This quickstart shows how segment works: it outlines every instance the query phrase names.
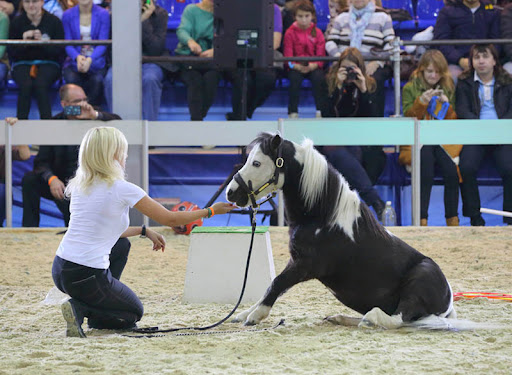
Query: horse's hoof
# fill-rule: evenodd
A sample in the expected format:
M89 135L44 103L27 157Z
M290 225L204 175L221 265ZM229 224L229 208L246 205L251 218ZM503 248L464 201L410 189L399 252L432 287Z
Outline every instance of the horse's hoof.
M253 326L259 323L252 321L246 321L244 324L244 326Z

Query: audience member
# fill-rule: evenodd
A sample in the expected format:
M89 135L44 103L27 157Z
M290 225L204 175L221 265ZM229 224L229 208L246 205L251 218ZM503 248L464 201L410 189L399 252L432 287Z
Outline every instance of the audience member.
M512 119L512 78L501 66L498 53L493 45L476 45L471 48L469 55L469 69L463 72L459 77L456 89L456 111L459 118L464 119ZM471 226L484 226L485 222L480 213L481 204L476 175L486 154L492 154L498 171L503 180L503 211L512 212L512 145L507 144L499 145L464 145L461 153L459 166L463 181L461 188L463 207L463 215L470 218ZM512 218L504 217L503 221L508 224L512 224Z
M13 63L12 76L19 88L17 107L17 118L27 120L30 110L32 93L36 96L41 120L51 118L51 96L49 92L52 85L61 75L61 63L63 55L63 47L59 46L43 45L45 46L9 46L8 50L9 56ZM38 40L64 39L64 32L61 20L43 9L44 0L21 0L22 7L21 14L14 18L11 24L9 39Z
M443 55L440 51L431 49L424 53L419 62L417 69L413 71L409 82L404 86L402 100L404 116L415 117L419 119L456 119L456 114L454 109L455 99L455 87L449 71L447 62ZM444 181L444 194L445 216L447 226L458 226L459 176L457 167L462 145L423 145L421 151L420 225L426 226L428 222L428 210L434 178L434 168L436 164L440 167ZM411 146L401 146L400 151L399 162L407 166L411 166Z
M142 25L142 56L164 56L169 55L166 45L168 14L166 10L159 6L152 0L148 3L144 0L142 0L142 13L141 17ZM170 64L166 63L142 63L142 118L149 121L157 121L161 102L164 72L170 70ZM104 83L104 91L108 109L112 111L112 67L107 72Z
M316 19L316 11L314 5L308 0L300 0L295 5L295 18L296 20L286 32L284 39L284 57L300 57L325 56L325 40L321 30L317 28L313 20ZM323 62L320 61L316 62L289 62L288 78L290 82L289 91L289 95L288 114L290 118L297 118L301 86L304 79L309 79L312 83L317 114L325 113L326 107L327 92L325 78L323 70Z
M165 250L165 237L145 227L129 227L129 208L134 208L161 224L170 226L183 225L198 219L209 218L216 214L224 214L236 207L230 203L217 202L211 207L189 212L174 212L168 210L148 196L140 187L124 180L128 145L126 138L118 129L111 127L99 127L88 130L82 141L77 172L66 188L65 195L71 199L72 214L69 228L57 249L52 268L52 277L59 290L70 295L71 299L62 304L62 312L67 324L66 336L86 338L82 328L83 320L87 316L89 327L100 329L126 329L133 328L143 315L143 304L133 291L119 280L127 262L130 244L126 237L139 235L148 237L153 243L153 250ZM117 242L123 249L111 248Z
M0 144L0 226L1 228L6 217L5 196L5 146ZM28 160L31 156L29 147L26 145L16 145L12 147L12 160ZM17 118L8 117L5 120L6 123L12 126L17 122Z
M254 111L263 104L271 94L274 89L277 76L277 66L283 66L275 63L273 68L263 69L265 68L248 70L245 75L247 79L246 85L246 102L245 109L242 102L244 82L244 69L235 70L227 73L229 79L232 80L232 112L226 114L226 120L245 120L244 111L247 118L252 118ZM274 55L279 54L278 50L281 45L282 37L282 21L281 12L278 6L274 3L274 20L273 41Z
M18 10L19 8L19 4L20 0L0 0L0 12L1 12L12 18L16 15L17 8Z
M364 57L372 56L375 48L380 50L387 51L391 49L390 42L395 38L391 17L381 7L376 7L375 3L370 0L352 0L349 9L338 16L335 20L326 44L326 50L330 56L338 56L348 47L354 47L361 51ZM389 65L382 61L370 61L366 63L366 72L376 80L377 84L376 95L375 94L377 116L383 116L385 103L384 84L387 79L391 77L392 71Z
M501 13L501 38L506 39L512 39L512 3L508 3L504 8ZM503 50L505 59L505 63L503 67L509 74L512 74L512 44L503 44Z
M38 227L40 218L40 198L43 197L54 201L64 218L64 225L68 226L70 217L69 206L69 200L65 199L64 194L65 185L74 174L77 167L78 153L78 147L73 145L46 146L42 145L34 160L34 170L26 173L22 180L23 214L22 226L27 227ZM81 87L73 84L66 84L61 87L59 92L63 111L52 118L59 120L63 119L74 120L92 120L107 121L121 119L118 115L96 110L88 103L85 93ZM80 108L80 114L68 114L73 112L76 107Z
M6 51L6 45L0 45L0 86L3 86L7 76L9 62L8 57ZM8 16L4 13L0 11L0 39L8 39L9 35L9 20Z
M65 11L77 5L79 0L45 0L45 2L43 8L50 13L56 16L60 19L62 19L64 11Z
M337 117L378 117L374 98L376 90L376 81L367 74L362 54L355 48L349 47L342 52L338 60L331 68L327 76L330 99L329 115ZM343 175L352 188L356 189L363 200L374 208L378 218L382 220L382 214L385 207L384 203L373 186L385 167L386 157L381 146L362 147L358 146L324 146L320 150L334 167Z
M337 16L346 8L348 8L349 1L345 0L328 0L329 16L329 22L327 26L324 34L325 38L328 38L331 32L332 27Z
M197 56L198 58L213 57L214 52L213 47L213 0L202 0L199 4L188 4L182 14L181 22L177 30L177 35L179 43L175 51L176 55L191 56ZM180 77L187 87L187 98L191 119L193 121L202 121L207 114L215 98L220 77L220 73L217 71L212 63L204 63L198 62L197 64L191 63L184 63L180 65Z
M499 12L495 9L491 3L485 0L454 0L443 7L439 12L434 29L434 40L467 39L494 39L500 37L499 26ZM449 70L455 82L462 71L468 69L470 64L468 59L470 47L469 45L443 45L439 48L446 58L449 64Z
M107 46L93 46L89 45L75 46L66 46L66 52L68 56L64 64L63 76L66 83L73 83L82 87L87 95L90 104L97 106L101 104L102 100L103 79L107 70L106 61ZM80 0L78 5L65 11L62 18L66 40L104 40L109 39L110 33L110 15L108 11L97 5L93 5L93 0Z

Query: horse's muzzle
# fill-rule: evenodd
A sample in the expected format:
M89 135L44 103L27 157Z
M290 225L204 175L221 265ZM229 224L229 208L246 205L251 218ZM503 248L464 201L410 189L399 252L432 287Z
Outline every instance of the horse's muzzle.
M235 190L229 189L226 194L227 200L235 204L240 207L245 207L249 204L249 199L247 195L243 190L243 189L238 188Z

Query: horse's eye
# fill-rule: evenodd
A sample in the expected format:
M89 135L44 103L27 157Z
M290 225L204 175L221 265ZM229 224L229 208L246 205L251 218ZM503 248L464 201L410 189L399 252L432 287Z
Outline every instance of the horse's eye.
M255 167L260 167L261 165L262 164L258 161L253 161L252 165Z

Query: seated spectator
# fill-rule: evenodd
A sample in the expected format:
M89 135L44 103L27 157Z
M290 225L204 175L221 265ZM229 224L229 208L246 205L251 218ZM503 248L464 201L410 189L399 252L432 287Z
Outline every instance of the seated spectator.
M512 39L512 3L508 3L504 8L501 13L501 39ZM503 44L503 50L505 59L505 63L503 67L509 74L512 74L512 44Z
M455 87L449 71L447 61L439 50L428 50L419 61L417 69L412 72L410 80L403 88L402 101L404 116L422 119L456 119L456 114L454 109L455 99ZM434 168L437 164L441 169L444 181L444 194L445 216L447 226L458 226L459 178L457 166L462 145L422 145L421 153L420 224L427 227L428 220L428 210L431 192L434 180ZM399 163L411 167L411 146L400 146Z
M0 226L1 228L6 217L5 196L5 146L1 144L0 149L0 211ZM26 145L16 145L12 147L12 160L28 160L31 156L29 147ZM12 126L17 122L17 118L8 117L5 120L6 123Z
M245 109L242 102L244 82L244 69L239 69L227 72L228 79L232 80L232 111L226 114L226 120L245 120L246 117L251 118L257 108L264 104L274 89L277 76L277 66L282 68L282 64L276 63L273 68L263 69L252 69L247 71L246 95L246 107ZM274 24L273 41L274 55L279 54L278 50L281 45L282 37L282 21L281 12L278 6L274 3Z
M46 146L42 145L34 160L34 170L26 173L22 180L23 212L22 226L27 227L38 227L40 220L40 198L43 197L54 201L64 217L64 225L68 226L70 217L69 206L69 200L65 199L64 194L65 185L74 174L77 167L78 155L78 146L72 145ZM66 84L61 87L59 93L63 110L52 119L83 120L92 120L107 121L121 119L118 115L96 110L88 103L85 93L81 87L73 84ZM80 106L80 115L67 114L70 106Z
M67 59L64 64L63 76L66 83L73 83L82 87L87 95L90 103L95 106L101 105L102 100L103 80L107 70L106 61L107 46L97 46L84 45L80 46L66 46ZM93 5L93 0L81 0L78 5L65 11L62 18L66 40L104 40L109 39L110 33L110 15L108 11L97 5Z
M350 8L336 17L326 44L326 51L331 56L339 56L348 46L358 48L364 57L372 56L372 49L377 48L386 51L391 49L390 42L395 38L391 17L381 7L376 7L375 3L370 0L352 0ZM384 91L384 82L391 77L392 71L391 67L383 61L370 61L366 63L366 72L375 79L377 83L376 103L376 113L379 117L384 115L385 96Z
M434 29L434 40L467 39L495 39L500 37L499 26L499 13L490 2L483 0L454 0L442 8L439 12ZM469 45L443 45L439 48L444 55L449 64L449 69L455 82L462 71L467 70L470 64L468 59L470 47Z
M45 0L45 2L43 8L50 13L56 16L60 19L62 19L64 11L65 11L77 5L78 4L78 0Z
M471 48L469 55L469 69L461 74L456 89L456 110L458 118L465 119L512 119L512 78L501 66L497 50L491 45L476 45ZM493 156L498 171L503 180L503 211L512 212L512 145L464 145L461 153L459 166L463 181L461 188L463 207L463 215L470 218L471 226L484 226L485 222L480 213L480 199L477 180L477 173L485 156L489 154ZM504 217L503 221L508 224L512 224L512 218Z
M149 4L145 0L141 0L143 5L141 18L142 24L142 56L168 56L169 52L166 47L168 14L165 9L155 4L154 0L151 0ZM142 118L149 121L157 121L161 102L164 75L164 71L167 72L172 68L172 64L166 63L142 63ZM104 92L108 108L112 111L112 67L108 71L104 81Z
M327 81L330 98L329 114L334 117L378 117L375 103L376 83L374 79L367 74L362 54L356 48L350 47L342 52L338 60L331 68L327 76ZM386 157L381 146L325 146L319 149L331 164L341 173L353 189L356 189L361 197L367 204L372 206L380 221L385 207L384 203L373 186L385 167Z
M6 45L0 45L0 86L3 86L7 76L9 63L6 51ZM0 39L8 39L9 35L9 20L8 16L4 13L0 11Z
M213 0L202 0L199 4L188 4L182 14L181 22L177 30L177 35L179 43L175 51L176 55L191 56L197 56L198 58L213 57L214 52L213 47ZM180 64L180 77L187 87L187 98L191 119L193 121L202 121L213 103L215 98L220 77L220 73L217 71L212 63L199 63L196 64L192 63L186 63Z
M12 61L12 76L19 88L17 107L17 118L22 119L27 119L30 111L32 93L36 96L41 120L51 118L51 99L50 90L52 85L61 75L61 63L63 55L63 47L47 45L43 46L8 46L9 57ZM13 19L10 28L9 39L38 40L64 39L64 32L61 20L43 9L44 0L22 0L22 9L20 14Z
M344 9L348 7L348 5L349 1L345 0L328 0L329 14L329 22L327 26L324 35L327 39L331 32L331 29L334 23L335 19Z
M316 11L314 5L308 0L301 0L296 3L295 14L296 20L286 32L284 40L284 57L300 57L325 56L325 42L324 37L320 29L316 27L314 21L316 18ZM290 118L297 118L301 86L303 80L307 79L311 80L313 87L313 93L318 115L326 111L327 90L323 70L323 62L289 62L288 77L290 81L289 94L288 114Z
M10 17L14 17L16 15L16 11L19 7L19 1L21 0L0 0L0 11Z

